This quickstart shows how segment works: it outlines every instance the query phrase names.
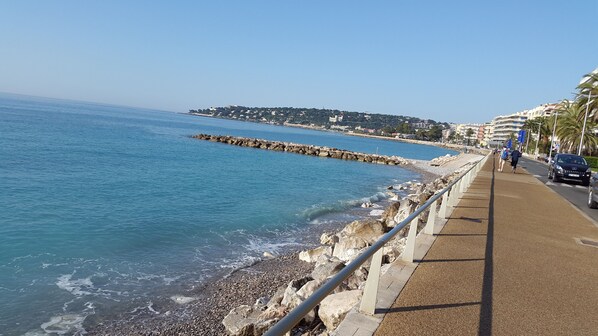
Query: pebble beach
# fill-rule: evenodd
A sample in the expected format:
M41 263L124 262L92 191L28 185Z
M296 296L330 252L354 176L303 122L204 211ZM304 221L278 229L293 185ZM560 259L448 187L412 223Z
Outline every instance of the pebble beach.
M182 305L173 304L169 307L163 307L162 310L167 312L152 316L140 316L131 321L123 321L106 324L99 324L87 330L90 335L226 335L227 331L222 323L223 319L232 309L241 305L254 305L258 300L267 301L281 287L285 287L289 282L311 273L314 268L314 264L299 260L297 251L284 255L269 257L265 257L260 261L248 267L237 270L227 277L208 283L204 286L196 289L190 294L195 299ZM419 160L411 160L406 167L422 174L422 183L429 183L438 177L450 174L469 163L479 160L480 155L474 154L461 154L451 157L446 157L439 165L431 165L431 161ZM321 323L309 327L317 331L323 331ZM335 231L340 231L344 227L337 227ZM314 242L315 247L319 242Z

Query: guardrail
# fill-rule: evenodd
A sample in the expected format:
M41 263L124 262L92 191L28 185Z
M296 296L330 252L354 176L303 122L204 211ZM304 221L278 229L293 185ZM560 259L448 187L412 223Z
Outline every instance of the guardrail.
M267 331L264 335L269 336L283 335L296 325L328 295L364 263L372 257L370 267L359 310L364 314L374 315L378 288L384 245L397 235L406 225L410 224L405 249L401 255L402 260L413 262L418 221L421 213L428 208L430 209L426 224L423 230L425 234L433 234L434 227L437 216L446 220L458 202L459 198L467 189L483 165L492 154L488 154L442 190L433 196L425 203L419 207L410 215L368 248L325 283L309 297ZM442 203L436 215L437 203L442 196Z

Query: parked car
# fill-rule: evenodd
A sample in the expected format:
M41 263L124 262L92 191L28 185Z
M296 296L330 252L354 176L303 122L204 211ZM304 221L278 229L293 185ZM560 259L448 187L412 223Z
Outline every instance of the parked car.
M549 163L548 178L557 182L561 180L575 180L580 181L585 186L589 186L591 175L591 169L585 159L581 156L570 154L556 154L553 160Z
M587 203L588 207L593 208L598 208L598 176L595 174L591 176L590 183L588 190L588 198Z

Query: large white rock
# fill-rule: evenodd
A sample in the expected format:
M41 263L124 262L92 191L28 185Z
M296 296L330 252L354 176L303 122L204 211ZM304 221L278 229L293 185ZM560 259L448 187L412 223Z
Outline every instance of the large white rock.
M254 336L254 331L255 325L261 312L255 310L250 306L246 305L242 305L231 310L228 315L224 318L222 322L226 329L229 335L234 336Z
M301 251L299 254L299 259L306 262L316 262L321 255L332 255L332 247L330 246L321 246L311 250Z
M336 257L345 262L350 261L357 257L357 256L363 248L367 247L368 245L367 241L362 238L358 237L350 236L341 237L338 243L334 247L333 252L333 256Z
M325 263L322 263L315 267L311 274L312 279L323 281L331 276L336 274L346 266L339 259L334 261L330 261Z
M358 237L363 239L370 244L376 241L385 231L384 225L380 221L373 219L367 219L363 220L354 221L349 224L341 231L340 236L353 236Z
M348 312L360 301L361 295L361 290L350 290L327 296L320 304L320 307L318 313L320 318L328 330L334 330L342 321Z

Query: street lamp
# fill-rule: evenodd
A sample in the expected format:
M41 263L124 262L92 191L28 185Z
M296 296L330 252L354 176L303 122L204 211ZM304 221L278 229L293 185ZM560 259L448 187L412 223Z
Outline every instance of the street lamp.
M554 140L556 128L558 115L558 108L556 111L555 118L552 135L551 140L551 142L549 154L548 158L549 162L550 162L552 155L552 151Z
M583 140L586 126L586 122L588 114L589 107L591 96L591 91L589 91L589 94L588 99L586 105L586 110L585 114L584 119L581 136L580 140L580 144L578 150L578 154L576 155L581 155L581 152L583 144Z

